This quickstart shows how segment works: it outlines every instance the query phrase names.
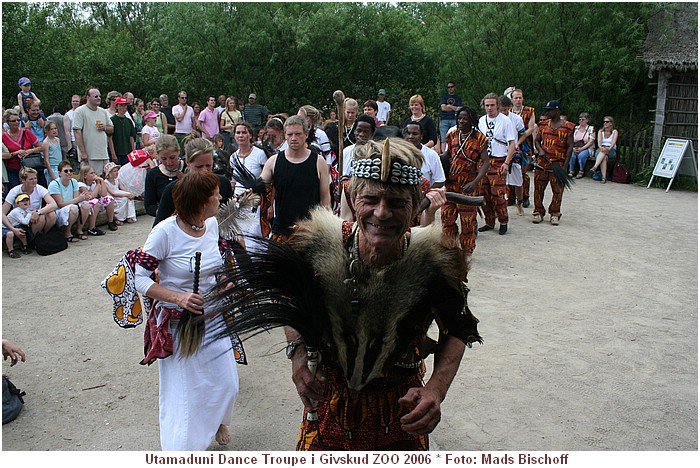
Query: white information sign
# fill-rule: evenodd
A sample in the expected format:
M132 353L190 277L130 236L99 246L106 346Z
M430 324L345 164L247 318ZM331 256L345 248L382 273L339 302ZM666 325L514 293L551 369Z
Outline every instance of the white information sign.
M695 174L697 182L697 167L691 140L668 138L665 143L657 162L647 188L651 187L654 177L661 177L671 179L665 192L668 192L679 169L682 164L692 164L691 174Z

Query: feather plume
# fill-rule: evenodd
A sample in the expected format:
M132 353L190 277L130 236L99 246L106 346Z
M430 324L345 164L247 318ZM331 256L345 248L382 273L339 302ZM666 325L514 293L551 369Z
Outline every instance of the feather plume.
M219 227L220 237L229 240L242 234L240 223L248 219L250 213L256 209L260 202L260 196L252 192L247 191L238 198L233 198L227 203L220 208L216 216Z
M256 236L244 236L246 243L254 241L261 248L236 257L236 264L225 264L219 278L219 287L207 295L208 308L202 319L218 315L223 315L222 325L214 331L215 336L221 337L236 333L245 339L263 332L272 327L289 326L300 332L308 347L319 347L323 333L327 328L328 317L324 312L324 300L321 288L310 264L300 255L287 245Z
M265 184L260 177L255 177L245 166L239 159L237 156L232 158L233 163L232 170L232 178L238 183L247 189L252 189L257 195L264 196L266 187Z
M576 183L573 177L569 176L566 170L556 163L552 162L552 170L555 177L558 181L560 183L564 186L565 189L572 190L572 186Z

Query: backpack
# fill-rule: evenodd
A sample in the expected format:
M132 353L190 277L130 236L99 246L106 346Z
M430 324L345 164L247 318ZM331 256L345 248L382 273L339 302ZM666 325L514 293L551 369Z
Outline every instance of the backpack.
M36 233L34 241L34 246L37 254L44 256L54 254L68 248L68 244L66 239L60 228L55 224L47 233Z
M6 424L16 419L23 407L24 401L22 397L26 395L26 393L16 388L9 379L3 376L2 381L3 381L2 398L2 425Z
M616 163L613 169L613 173L612 180L613 182L622 183L626 184L629 183L630 177L629 168L628 170L627 166L621 163Z

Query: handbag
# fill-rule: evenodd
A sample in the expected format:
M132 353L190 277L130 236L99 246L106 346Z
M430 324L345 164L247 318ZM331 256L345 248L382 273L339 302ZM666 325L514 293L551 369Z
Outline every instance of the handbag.
M612 181L618 183L622 183L626 184L629 183L630 175L629 170L626 165L618 162L615 165L613 169L613 174Z
M38 171L47 169L44 163L43 153L33 153L28 155L24 158L19 158L20 163L22 166L32 168ZM21 148L24 149L25 137L24 131L22 131L21 144Z

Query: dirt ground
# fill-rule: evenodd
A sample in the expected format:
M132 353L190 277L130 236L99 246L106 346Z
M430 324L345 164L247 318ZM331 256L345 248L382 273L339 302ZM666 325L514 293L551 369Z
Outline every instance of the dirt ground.
M431 437L431 449L473 451L698 451L698 193L679 192L610 183L603 185L586 178L564 195L562 225L531 224L531 207L522 218L510 207L509 234L500 237L495 231L479 234L470 277L470 304L486 343L467 350L458 375L443 405L443 420ZM2 428L3 451L158 451L158 366L141 367L143 328L123 331L112 321L109 297L98 285L126 250L144 244L153 218L142 216L137 224L70 246L68 250L50 257L2 258L2 336L22 346L29 360L12 368L5 361L2 368L27 395L25 407L18 419ZM241 388L231 427L232 441L227 450L293 450L302 408L292 383L281 330L246 341L250 365L240 366Z

